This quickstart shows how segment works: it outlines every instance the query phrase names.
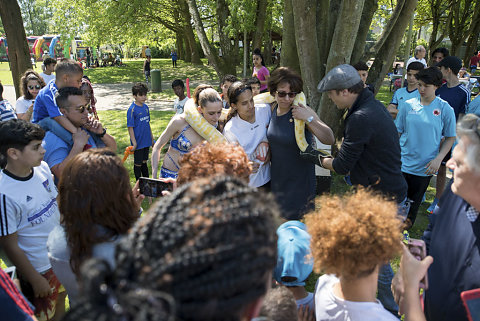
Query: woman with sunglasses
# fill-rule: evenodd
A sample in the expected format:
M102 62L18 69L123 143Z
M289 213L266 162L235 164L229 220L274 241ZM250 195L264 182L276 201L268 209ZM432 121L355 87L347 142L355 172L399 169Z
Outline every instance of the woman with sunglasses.
M21 79L22 91L23 95L16 102L16 107L15 105L16 113L18 118L26 121L30 121L32 116L33 110L33 105L36 97L41 89L46 85L42 77L36 72L32 70L27 70Z
M254 105L252 88L244 83L239 81L232 84L228 90L228 100L230 107L223 133L228 141L234 143L238 143L245 151L252 165L252 173L249 177L249 185L255 187L260 187L270 191L270 162L267 156L268 152L268 143L266 135L271 116L271 111L268 105Z
M271 105L272 114L267 134L271 155L271 188L280 206L282 216L290 220L302 218L304 214L314 208L314 200L316 189L315 167L314 163L301 157L295 138L294 119L305 120L305 136L308 143L312 144L313 139L312 134L316 136L322 143L330 145L334 143L334 138L332 130L322 122L316 113L309 107L301 104L297 106L293 105L294 97L303 89L303 81L297 73L287 67L280 67L273 72L268 82L268 88L271 95L275 97L275 102Z

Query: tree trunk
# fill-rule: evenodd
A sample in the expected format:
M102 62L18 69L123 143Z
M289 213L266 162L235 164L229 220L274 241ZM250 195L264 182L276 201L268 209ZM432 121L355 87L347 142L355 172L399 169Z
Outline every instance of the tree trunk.
M316 110L320 97L320 93L316 90L320 77L319 73L320 65L319 48L317 40L317 33L314 27L317 23L317 0L296 0L293 7L293 11L295 30L295 35L301 72L304 83L304 89L309 105Z
M29 47L27 41L20 9L17 0L2 0L0 3L0 15L2 22L8 41L8 54L12 76L17 98L21 96L21 89L20 80L25 71L32 68Z
M228 73L228 71L225 67L215 51L212 47L208 39L204 29L202 20L201 20L197 5L195 0L187 0L188 5L190 13L194 22L196 31L203 51L208 60L215 70L220 80L224 75Z
M332 39L326 67L327 72L334 67L340 64L349 63L355 42L355 36L358 31L364 4L364 1L354 0L343 0L339 9ZM337 137L342 137L342 124L343 120L342 118L344 111L336 108L326 94L321 96L320 107L320 117L332 130Z
M442 21L442 18L449 3L445 3L445 0L431 0L430 3L430 10L432 14L432 32L429 41L428 56L430 56L434 49L436 49L438 45L442 42L445 37L450 25L451 19L447 19L447 22ZM440 37L437 36L440 31Z
M185 32L181 32L183 33L182 38L183 42L182 46L183 46L184 61L187 62L191 62L192 57L190 47L189 42L184 33Z
M399 47L402 39L411 17L414 13L418 0L407 0L401 9L401 13L392 29L396 32L391 32L383 44L378 50L375 60L369 71L367 82L374 85L376 94L383 82L383 80L388 71L391 67L395 58L395 54Z
M195 37L191 23L192 18L190 14L188 5L185 0L179 0L179 9L182 17L184 17L184 24L183 28L186 46L185 45L186 55L190 54L191 60L192 63L201 65L203 63L200 59L200 54L198 50L196 42Z
M378 7L378 0L366 0L364 6L361 18L359 29L357 34L351 59L352 63L356 63L360 61L365 52L366 40L374 14ZM365 62L369 60L367 58Z
M449 37L452 42L452 46L451 55L455 55L459 54L460 49L464 42L467 38L469 34L467 33L470 31L470 27L474 14L472 14L472 7L478 0L474 0L472 4L472 0L455 0L450 10L451 14L453 12L452 18L449 30ZM464 8L461 8L462 2L463 1Z
M469 37L467 43L465 55L463 60L464 62L464 66L469 67L470 63L470 59L474 51L477 52L477 45L480 32L480 4L477 2L475 9L474 15L472 21L469 32Z
M252 45L254 49L257 48L261 49L262 41L264 33L265 28L266 14L267 5L268 1L266 0L257 0L257 8L256 13L255 28L253 38L253 43Z
M222 50L222 59L225 71L229 74L236 75L236 63L238 60L238 52L235 52L234 47L231 42L231 38L225 30L227 30L227 21L230 14L228 6L225 0L216 0L217 5L216 6L218 33L220 40L220 47Z
M178 57L179 60L185 60L184 42L183 35L181 32L177 32L176 35L176 44L175 44Z
M288 67L300 73L301 73L295 37L295 29L294 18L293 13L292 0L284 0L283 30L281 52L280 58L281 66Z

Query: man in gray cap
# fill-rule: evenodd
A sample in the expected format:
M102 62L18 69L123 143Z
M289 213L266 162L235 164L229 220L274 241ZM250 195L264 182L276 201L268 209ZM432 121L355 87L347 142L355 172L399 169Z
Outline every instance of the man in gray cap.
M336 105L340 109L349 109L345 121L344 140L336 157L321 158L321 165L325 168L343 175L350 175L350 179L353 185L361 185L380 192L399 204L399 209L409 205L406 199L407 191L407 185L401 171L401 164L399 140L397 129L392 118L383 104L374 98L373 93L365 87L354 66L345 64L334 67L322 80L317 87L320 92L327 92L328 96ZM384 307L394 313L398 312L398 307L393 300L390 288L393 272L389 264L380 269L378 296ZM403 208L402 214L406 215L409 209Z

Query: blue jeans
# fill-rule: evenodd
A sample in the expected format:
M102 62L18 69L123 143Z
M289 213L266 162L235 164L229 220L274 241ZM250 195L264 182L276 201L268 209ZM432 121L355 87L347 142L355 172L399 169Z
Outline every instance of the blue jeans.
M388 263L380 267L378 279L378 296L377 294L378 299L382 304L385 308L398 317L398 306L394 300L393 295L391 289L391 284L394 274L392 269L390 263Z

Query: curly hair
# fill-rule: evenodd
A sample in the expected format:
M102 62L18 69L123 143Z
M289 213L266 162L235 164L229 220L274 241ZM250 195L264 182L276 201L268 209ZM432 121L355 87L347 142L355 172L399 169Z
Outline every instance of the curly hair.
M73 271L78 274L81 263L91 256L93 246L98 243L109 241L115 236L127 233L139 216L131 189L128 172L117 155L108 149L91 149L77 155L67 163L62 173L58 187L59 193L58 200L59 210L62 215L61 222L64 226L68 244L71 251L70 263Z
M180 186L170 195L159 200L136 225L128 237L118 244L116 259L117 265L115 277L120 290L149 287L170 294L175 300L177 318L181 320L239 320L241 312L247 305L264 294L267 289L267 282L276 263L276 240L275 227L278 211L272 196L250 187L245 182L233 177L217 177L212 179L202 179Z
M400 252L402 235L401 230L401 222L397 215L397 206L394 202L388 201L382 196L360 189L355 193L341 197L337 196L324 196L320 198L321 209L305 216L305 222L311 235L311 247L314 260L315 271L332 274L346 278L358 278L372 273L377 265L384 263Z
M274 70L269 78L267 83L268 89L271 95L274 97L278 87L282 83L289 83L291 91L299 93L303 91L303 81L300 75L292 69L285 67L280 67Z
M206 142L197 146L192 150L181 158L179 162L180 168L178 172L177 184L181 185L194 179L203 177L205 178L220 175L226 175L238 177L248 183L252 169L247 155L241 146L227 143L210 143Z
M22 87L21 87L24 98L28 100L34 98L28 90L28 89L27 85L29 81L37 81L41 87L42 88L46 86L46 84L42 77L36 72L33 70L27 70L24 74L21 79L21 83Z

